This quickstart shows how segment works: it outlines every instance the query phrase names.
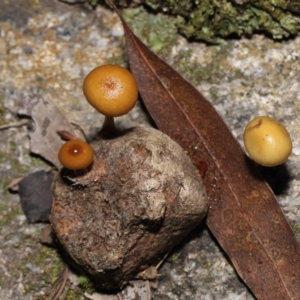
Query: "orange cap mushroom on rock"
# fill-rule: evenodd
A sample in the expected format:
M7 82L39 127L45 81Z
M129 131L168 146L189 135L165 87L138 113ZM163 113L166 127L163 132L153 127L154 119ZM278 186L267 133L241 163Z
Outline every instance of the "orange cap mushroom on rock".
M72 170L80 170L84 169L88 167L92 164L93 160L93 151L89 144L77 139L73 139L73 140L68 141L64 144L62 146L59 151L58 156L60 163L66 168Z
M83 93L90 104L101 113L109 117L117 117L128 113L134 106L138 97L138 89L136 80L130 71L118 65L102 65L91 71L86 77L83 84Z

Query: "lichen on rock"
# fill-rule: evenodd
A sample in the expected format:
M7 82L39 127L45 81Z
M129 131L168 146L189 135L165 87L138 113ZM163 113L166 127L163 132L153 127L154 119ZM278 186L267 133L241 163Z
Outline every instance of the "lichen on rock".
M158 0L148 0L144 1L128 1L135 6L142 3L153 10L166 13L175 17L174 21L179 30L188 37L203 40L212 43L220 43L224 38L234 36L251 35L256 32L265 32L271 35L275 39L280 39L289 37L299 32L299 23L296 16L292 13L299 13L299 3L295 1L269 0L237 0L233 1L225 0L211 0L197 1L187 0L183 1L175 0L168 0L164 1ZM125 1L115 1L121 4Z

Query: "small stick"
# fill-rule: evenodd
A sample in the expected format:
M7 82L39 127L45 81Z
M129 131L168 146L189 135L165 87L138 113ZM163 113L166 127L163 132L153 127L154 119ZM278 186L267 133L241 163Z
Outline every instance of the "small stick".
M68 277L69 271L68 267L66 265L64 269L61 273L59 277L54 284L56 290L54 293L54 295L50 296L50 300L58 300L59 298L62 294L66 285ZM58 289L56 289L56 285L58 284Z
M23 120L16 122L11 123L2 125L0 126L0 130L3 130L15 127L21 127L25 125L27 125L32 121L29 119L23 119Z
M157 271L165 261L167 257L168 257L172 250L168 251L165 255L156 266Z

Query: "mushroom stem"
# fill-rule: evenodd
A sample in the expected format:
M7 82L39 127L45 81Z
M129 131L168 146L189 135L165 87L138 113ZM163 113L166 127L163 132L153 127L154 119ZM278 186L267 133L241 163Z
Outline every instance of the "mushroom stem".
M114 133L116 132L116 128L114 120L114 117L106 116L105 115L105 119L101 129L99 133L100 136L104 138L111 137L109 136L114 136L113 132Z

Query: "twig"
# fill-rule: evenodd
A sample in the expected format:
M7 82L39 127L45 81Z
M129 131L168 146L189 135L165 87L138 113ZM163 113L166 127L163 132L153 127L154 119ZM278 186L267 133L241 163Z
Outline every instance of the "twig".
M51 300L58 300L59 298L62 294L66 285L68 277L69 270L67 266L65 266L64 270L63 270L58 278L53 285L55 289L57 288L57 284L58 285L58 289L53 292L55 293L49 297L50 299Z
M61 296L63 298L60 300L65 300L68 295L68 293L70 289L70 282L67 281L63 292Z
M169 250L171 251L168 251L156 266L157 271L158 270L164 262L171 252L173 250Z
M29 119L23 119L23 120L16 122L11 123L2 125L0 126L0 130L3 130L15 127L20 127L26 125L27 125L32 121Z
M71 122L72 125L78 128L78 129L82 134L86 142L88 140L86 135L84 131L81 126L77 123L73 122Z

